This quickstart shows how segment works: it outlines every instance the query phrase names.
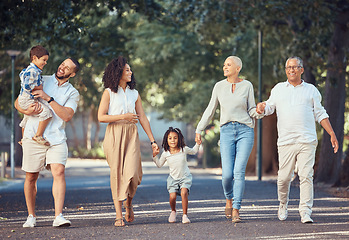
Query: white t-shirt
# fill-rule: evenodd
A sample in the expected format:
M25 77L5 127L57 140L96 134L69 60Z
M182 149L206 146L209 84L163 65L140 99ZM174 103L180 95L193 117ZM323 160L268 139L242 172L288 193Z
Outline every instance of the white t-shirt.
M161 167L167 162L169 167L171 177L176 180L183 178L184 176L188 176L190 175L190 171L188 167L187 160L187 154L194 155L198 152L199 148L199 144L195 144L194 148L190 148L186 146L177 153L173 154L172 154L168 151L164 151L161 155L160 160L158 156L153 157L153 160L159 169Z
M54 74L50 76L43 76L43 89L46 94L54 98L57 103L65 107L71 107L75 113L78 104L79 98L79 94L77 90L68 82L66 82L60 86L58 86L58 81ZM53 117L45 129L43 136L52 145L57 145L63 143L66 139L66 135L65 130L66 122L56 115L53 109L49 106L53 113ZM28 120L26 124L23 137L31 139L36 133L38 128L39 120L41 120L37 117L28 116Z

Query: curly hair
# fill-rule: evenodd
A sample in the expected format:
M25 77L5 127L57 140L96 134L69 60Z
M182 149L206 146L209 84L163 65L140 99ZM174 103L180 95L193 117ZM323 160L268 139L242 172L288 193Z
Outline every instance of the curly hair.
M184 141L184 137L179 128L175 128L169 127L169 128L165 133L163 139L162 146L165 151L169 151L170 148L168 144L168 135L172 132L173 132L177 133L178 137L178 143L177 147L183 149L186 145Z
M120 79L121 79L125 65L128 64L128 63L125 57L120 56L117 58L112 60L105 69L102 80L105 88L110 88L113 92L117 93ZM132 82L127 82L127 85L131 88L129 89L134 89L136 85L136 81L133 73L132 72L131 81Z

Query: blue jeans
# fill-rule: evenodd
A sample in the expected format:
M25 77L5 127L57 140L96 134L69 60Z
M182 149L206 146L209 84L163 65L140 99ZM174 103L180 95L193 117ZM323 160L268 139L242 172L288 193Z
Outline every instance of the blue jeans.
M222 169L222 183L224 192L226 199L233 199L233 209L240 209L245 185L245 172L247 163L254 144L254 130L246 125L236 122L230 122L220 127L220 146Z

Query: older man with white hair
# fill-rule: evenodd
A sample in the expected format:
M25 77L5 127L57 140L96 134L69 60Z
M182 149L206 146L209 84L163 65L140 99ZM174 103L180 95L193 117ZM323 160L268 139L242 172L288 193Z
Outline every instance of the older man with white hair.
M302 81L301 76L304 71L302 59L296 56L287 59L285 66L285 70L287 77L287 81L279 83L271 90L271 94L268 101L257 104L257 112L261 114L270 115L276 110L277 118L278 139L277 143L278 147L279 167L277 184L278 190L278 199L280 202L278 213L278 218L282 221L286 220L288 215L287 209L289 198L290 183L295 170L296 163L300 183L300 196L299 211L302 223L313 223L311 217L313 202L313 168L315 161L315 155L317 144L316 126L315 121L318 121L331 137L331 141L335 154L338 150L338 142L329 120L329 117L321 103L321 95L315 86Z

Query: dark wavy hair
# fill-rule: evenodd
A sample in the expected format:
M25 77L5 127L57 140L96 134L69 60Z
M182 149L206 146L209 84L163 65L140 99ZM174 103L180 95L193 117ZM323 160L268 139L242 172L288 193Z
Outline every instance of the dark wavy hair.
M168 139L168 135L172 132L173 132L177 133L178 137L178 143L177 147L181 148L183 151L183 149L186 145L184 141L184 139L183 134L182 134L180 129L179 128L175 128L169 127L169 128L165 133L163 139L162 146L165 151L169 151Z
M125 65L128 64L128 63L125 57L120 56L117 58L112 60L105 69L102 80L105 88L110 88L113 92L117 93L120 79L121 79ZM127 85L131 88L129 89L134 89L136 85L136 81L133 73L132 72L131 81L132 82L127 82Z

